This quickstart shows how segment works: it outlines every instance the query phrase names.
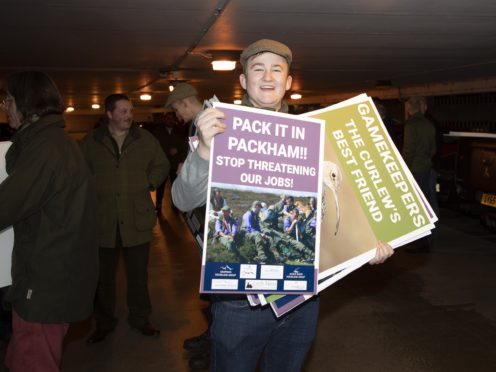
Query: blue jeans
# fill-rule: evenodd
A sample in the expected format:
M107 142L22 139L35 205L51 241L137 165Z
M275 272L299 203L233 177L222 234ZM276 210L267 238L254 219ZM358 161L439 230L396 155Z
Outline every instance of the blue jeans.
M309 300L293 311L277 320L269 306L251 308L246 299L213 302L212 308L211 345L211 361L210 370L217 372L255 372L259 360L262 372L276 371L293 372L300 371L315 337L318 315L319 299L316 297Z

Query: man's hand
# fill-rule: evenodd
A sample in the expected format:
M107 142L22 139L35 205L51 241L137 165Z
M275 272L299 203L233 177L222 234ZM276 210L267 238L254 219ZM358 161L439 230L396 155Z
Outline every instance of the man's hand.
M200 113L198 118L197 125L199 144L197 150L200 157L208 161L210 157L210 149L212 138L220 133L223 133L227 125L219 120L225 118L224 113L217 109L213 108L209 108Z
M179 175L183 166L183 162L182 162L180 163L179 163L176 171L176 175Z
M388 244L381 241L378 241L376 247L376 253L375 257L371 260L370 259L369 264L380 264L382 263L391 256L393 255L394 251L392 247Z

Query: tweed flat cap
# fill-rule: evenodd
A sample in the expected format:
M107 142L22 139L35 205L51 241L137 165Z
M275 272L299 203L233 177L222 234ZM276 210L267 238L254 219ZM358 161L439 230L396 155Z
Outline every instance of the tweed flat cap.
M175 88L169 95L165 104L165 107L168 108L176 101L189 97L198 95L198 93L196 89L191 85L186 83L179 83Z
M262 39L253 43L246 48L242 53L240 57L240 62L243 67L250 57L260 53L267 52L271 52L275 54L279 55L286 59L289 65L291 65L292 59L292 53L290 49L286 45L274 40L266 39Z

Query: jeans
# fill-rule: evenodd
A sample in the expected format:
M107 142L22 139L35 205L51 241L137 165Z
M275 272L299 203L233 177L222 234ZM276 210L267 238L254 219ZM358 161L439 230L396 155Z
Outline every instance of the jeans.
M275 371L294 372L300 371L315 337L318 316L319 300L317 296L306 302L298 308L278 319L275 316L269 306L251 308L246 299L221 301L215 301L212 306L211 347L211 371L220 372L251 372L255 371L259 360L262 372L271 372Z

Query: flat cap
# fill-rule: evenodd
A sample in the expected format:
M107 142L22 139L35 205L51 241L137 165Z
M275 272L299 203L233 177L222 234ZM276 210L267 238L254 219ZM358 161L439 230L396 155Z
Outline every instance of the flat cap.
M165 104L165 107L168 108L176 101L189 97L198 95L198 93L196 89L191 85L187 83L180 83L175 86L174 90L170 93Z
M221 210L222 211L230 211L231 210L229 206L226 205L222 207Z
M253 43L246 48L242 53L240 57L240 62L243 67L251 56L261 53L266 52L270 52L281 56L286 59L288 65L291 65L292 59L292 53L288 46L280 42L268 39L262 39Z

